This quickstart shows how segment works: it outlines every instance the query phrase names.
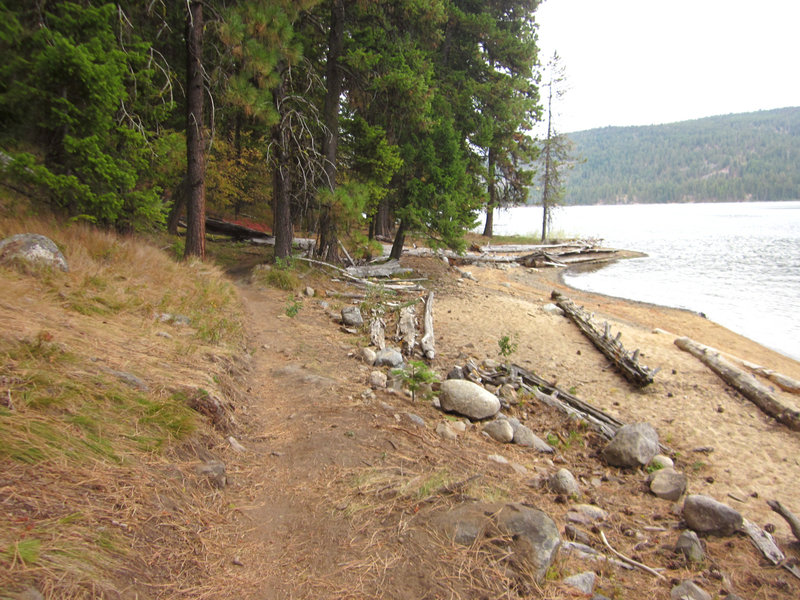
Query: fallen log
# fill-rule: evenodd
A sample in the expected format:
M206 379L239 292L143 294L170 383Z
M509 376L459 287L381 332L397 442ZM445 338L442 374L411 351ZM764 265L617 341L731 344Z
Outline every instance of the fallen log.
M800 412L786 405L778 398L772 392L769 388L761 383L752 375L739 368L716 352L686 337L681 337L674 341L675 345L698 358L726 382L755 404L766 414L795 431L800 431Z
M639 363L639 349L629 354L619 340L619 333L615 338L611 337L607 322L603 332L599 331L592 322L591 316L569 299L556 291L552 291L551 298L576 324L579 328L604 355L611 360L621 373L630 381L638 386L643 387L653 382L657 369L653 370Z
M255 239L263 239L274 238L271 234L252 228L236 224L212 217L206 217L205 222L205 227L207 232L230 236L236 240Z
M423 318L423 335L420 341L420 347L425 357L430 360L433 360L435 356L435 340L433 324L433 306L434 294L431 290L428 294L425 300Z
M776 500L770 500L766 502L770 508L784 519L789 525L793 534L797 540L800 540L800 519Z
M370 336L370 344L376 347L380 350L385 350L385 322L378 314L371 319L369 328Z
M751 521L744 519L742 529L748 536L753 544L762 554L766 559L774 565L783 567L800 580L800 568L793 564L787 561L784 554L775 542L773 537L767 532L763 530Z

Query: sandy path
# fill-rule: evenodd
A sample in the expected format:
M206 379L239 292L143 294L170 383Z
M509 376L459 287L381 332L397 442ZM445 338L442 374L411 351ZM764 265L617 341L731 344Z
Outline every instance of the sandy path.
M518 341L518 349L512 359L626 422L649 421L659 430L662 440L678 453L677 465L691 475L689 493L705 493L732 504L750 519L762 524L769 522L777 524L779 535L789 535L788 527L766 506L765 499L778 498L800 512L800 435L781 426L727 386L694 357L678 349L672 342L679 335L685 335L709 345L800 379L800 364L692 313L585 293L562 285L554 272L536 272L521 268L505 270L468 267L478 281L449 279L438 299L436 310L438 340L443 355L437 361L443 367L456 361L460 352L480 357L496 357L499 337L507 334ZM629 385L567 318L549 315L542 310L552 289L558 289L592 312L600 322L608 320L614 332L621 331L623 344L629 349L640 348L643 364L661 368L654 384L641 391ZM692 452L696 447L713 447L711 454ZM655 327L678 334L653 333ZM797 404L798 397L785 395L786 400ZM729 497L732 493L744 503Z

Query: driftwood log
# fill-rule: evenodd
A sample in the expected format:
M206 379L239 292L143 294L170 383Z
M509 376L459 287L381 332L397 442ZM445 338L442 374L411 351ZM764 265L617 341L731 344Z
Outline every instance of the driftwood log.
M795 538L800 541L800 519L776 500L769 500L767 503L769 507L783 518L788 523Z
M602 332L593 324L591 316L584 310L559 292L554 290L551 295L551 299L574 321L579 328L604 355L609 358L621 373L630 381L638 386L643 387L653 382L654 377L658 369L653 370L639 363L639 349L629 353L619 341L620 333L615 337L611 337L607 322Z
M369 328L370 336L370 344L381 350L385 349L385 321L378 315L376 315L371 319Z
M800 412L786 405L766 386L761 383L752 375L739 368L715 351L686 337L675 339L675 345L698 358L727 383L736 389L744 396L755 404L766 414L795 431L800 431Z
M767 378L783 390L793 394L800 395L800 381L794 379L773 370L746 361L740 360L741 364L757 375Z
M429 360L433 360L435 356L435 339L433 323L433 306L434 294L431 290L426 297L424 305L423 322L423 335L420 341L420 347L425 357Z
M765 531L749 520L744 519L742 529L748 536L753 544L762 554L766 559L774 565L783 567L800 580L800 567L787 561L785 555L777 545L772 535Z

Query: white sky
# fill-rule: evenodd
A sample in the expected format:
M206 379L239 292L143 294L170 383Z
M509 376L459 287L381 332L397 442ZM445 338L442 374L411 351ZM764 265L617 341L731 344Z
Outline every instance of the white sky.
M558 52L566 69L568 92L560 101L555 123L558 130L565 133L598 127L659 124L711 116L793 106L800 106L800 0L545 0L537 9L536 20L539 25L540 61L544 64L554 51Z

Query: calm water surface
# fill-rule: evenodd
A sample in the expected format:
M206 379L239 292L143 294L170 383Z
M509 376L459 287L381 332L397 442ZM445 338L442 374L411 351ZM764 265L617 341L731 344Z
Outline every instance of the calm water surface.
M800 361L800 201L772 203L725 203L563 207L554 214L554 230L570 235L601 238L607 246L646 252L648 257L621 261L593 272L567 272L564 280L571 286L589 291L703 312L710 319ZM495 215L495 234L521 234L540 233L541 207L517 207Z

